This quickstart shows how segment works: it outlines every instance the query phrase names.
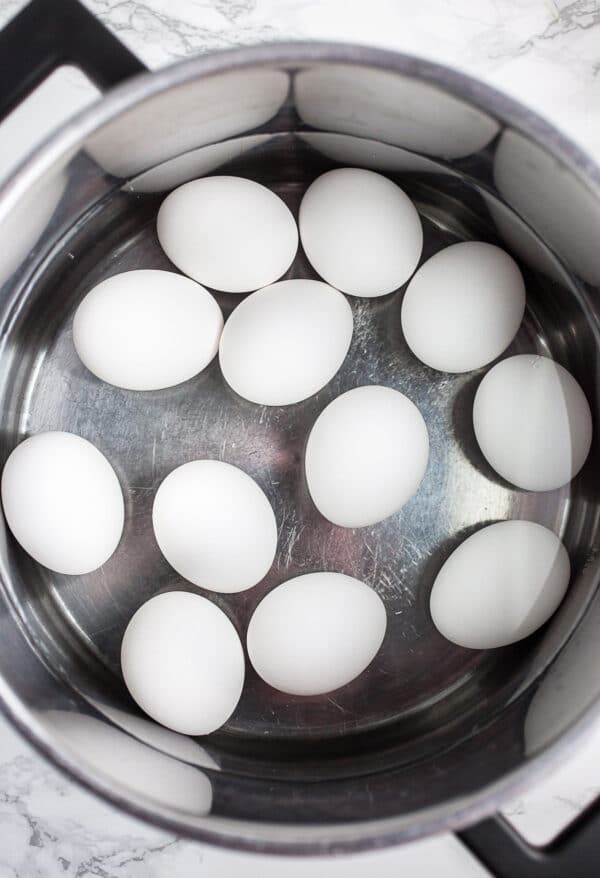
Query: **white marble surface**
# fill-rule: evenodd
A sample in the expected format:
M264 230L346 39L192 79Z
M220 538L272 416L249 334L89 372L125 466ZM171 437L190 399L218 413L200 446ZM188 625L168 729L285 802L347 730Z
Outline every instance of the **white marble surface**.
M537 109L600 159L600 2L593 0L425 0L410 4L394 0L180 0L84 0L148 66L155 68L185 56L244 43L289 39L334 39L360 42L416 53L462 69L508 92ZM447 878L463 878L485 874L453 837L441 836L398 849L328 862L265 858L224 852L179 840L123 816L69 782L36 754L0 719L0 878L23 878L65 876L111 878L211 876L333 876L391 875L442 874ZM600 791L600 728L557 772L506 808L518 827L537 843L550 837ZM71 112L95 97L96 91L75 71L60 71L42 93L0 127L0 178L27 148ZM0 0L0 27L25 4L22 0Z
M481 78L529 104L555 122L590 151L600 152L600 128L597 111L600 82L600 5L597 0L420 0L412 4L403 0L243 0L84 0L86 6L101 18L152 69L189 55L247 43L292 39L311 39L355 41L421 55L462 69ZM23 0L0 0L0 26L25 4Z

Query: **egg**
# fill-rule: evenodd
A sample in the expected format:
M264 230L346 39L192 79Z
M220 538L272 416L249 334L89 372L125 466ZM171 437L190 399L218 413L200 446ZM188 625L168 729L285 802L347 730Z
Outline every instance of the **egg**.
M157 722L176 732L192 735L206 735L216 730L228 720L238 703L244 682L245 666L242 646L236 630L223 611L202 596L179 591L158 594L140 607L128 623L121 645L121 665L124 681L131 695L141 709Z
M320 390L338 371L349 349L353 328L352 310L344 296L329 285L315 280L295 279L280 282L257 291L244 300L233 312L226 323L219 349L220 366L226 381L242 397L261 405L285 405L299 402Z
M27 553L44 566L58 573L77 575L88 573L103 565L112 555L120 541L124 522L124 503L119 481L111 465L98 449L85 439L67 432L52 431L37 434L21 442L11 453L4 467L1 483L1 496L7 523L14 536Z
M359 297L375 297L390 293L405 283L417 267L422 252L423 232L419 216L409 197L395 184L385 177L372 171L355 168L341 168L324 173L310 185L301 202L299 224L302 245L312 266L324 280L343 292Z
M541 525L527 521L515 520L499 522L483 528L466 539L450 556L441 569L434 583L430 599L431 616L436 627L443 636L460 646L475 649L487 649L505 646L529 636L551 617L564 597L570 577L570 563L566 549L554 533Z
M396 512L415 494L426 471L429 451L429 441L427 427L418 409L406 396L390 388L375 385L356 388L346 392L329 404L316 420L308 439L305 458L306 479L312 500L323 516L336 525L355 528L375 524Z
M223 325L222 313L213 296L199 284L181 275L161 270L134 270L115 275L101 282L86 295L76 311L73 324L73 342L80 359L91 372L102 380L122 388L139 391L156 390L184 382L204 369L216 354Z
M401 320L405 339L415 356L430 367L444 372L459 373L480 368L498 357L514 338L522 320L525 307L525 285L519 268L510 255L498 247L487 243L469 241L455 244L440 251L425 262L410 281L402 303Z
M264 577L273 562L277 545L277 527L274 513L266 496L253 479L237 467L217 460L197 460L186 463L172 471L159 486L153 505L152 519L155 536L161 552L174 569L187 580L207 590L226 593L238 592L252 587Z
M331 572L317 572L296 577L275 588L258 605L248 625L247 644L249 658L258 675L274 688L293 695L314 696L329 692L349 683L365 670L379 651L386 631L386 609L374 590L353 577Z
M288 270L295 256L298 244L298 232L294 218L287 206L276 194L254 181L232 176L215 176L190 181L171 192L163 202L158 212L157 231L159 241L168 258L184 273L200 283L217 290L234 293L252 291L276 281Z
M476 393L473 409L473 425L478 444L487 461L500 476L520 488L533 491L549 491L565 485L579 472L589 453L592 437L592 420L589 404L579 384L565 368L548 358L535 355L519 355L502 361L492 368L483 379Z

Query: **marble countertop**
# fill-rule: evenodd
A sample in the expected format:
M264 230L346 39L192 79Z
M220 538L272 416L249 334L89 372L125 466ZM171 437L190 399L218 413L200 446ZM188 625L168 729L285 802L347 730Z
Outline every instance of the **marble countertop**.
M278 40L324 39L360 42L410 52L465 70L531 105L600 160L600 1L594 0L425 0L411 4L390 0L165 0L83 0L151 69L186 56L241 44ZM179 878L185 876L300 876L360 876L373 869L379 877L435 873L439 867L446 878L465 878L487 874L452 836L440 836L397 849L332 861L265 858L221 851L174 838L124 816L74 785L35 754L5 722L0 719L0 878L23 878L65 876L111 878ZM600 791L600 728L559 770L506 809L507 816L534 842L546 841ZM0 177L9 170L17 157L69 114L95 97L97 91L74 70L55 73L51 82L0 126ZM23 0L0 0L0 27L24 5Z

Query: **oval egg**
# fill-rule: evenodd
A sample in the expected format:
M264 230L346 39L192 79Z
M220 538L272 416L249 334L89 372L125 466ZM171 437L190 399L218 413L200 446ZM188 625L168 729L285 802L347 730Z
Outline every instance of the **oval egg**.
M520 488L533 491L547 491L559 488L575 477L587 458L592 442L592 418L589 404L578 382L564 367L549 358L535 355L518 355L501 361L486 374L476 392L473 408L473 425L478 444L487 461L500 476Z
M240 469L230 464L215 460L197 460L179 466L166 477L158 488L152 509L152 522L157 543L165 558L178 573L192 583L207 590L228 593L239 592L254 586L266 575L273 561L277 545L277 527L274 514L267 497L255 481Z
M505 646L527 637L547 621L563 599L570 578L570 562L565 548L556 535L545 527L529 521L514 520L499 522L483 528L469 537L451 554L437 575L430 597L430 609L434 625L444 637L460 646L475 649L487 649Z
M298 245L298 233L295 220L286 204L272 191L252 180L230 176L214 176L191 181L172 191L162 203L157 218L157 232L160 244L168 257L180 270L200 283L224 292L239 293L252 291L278 280L292 264Z
M75 348L84 365L98 378L118 387L140 391L154 390L176 385L189 379L204 369L216 354L223 325L222 313L213 296L199 284L181 275L161 270L134 270L112 276L94 287L85 297L77 309L73 324L73 339Z
M311 498L322 515L336 525L355 528L374 524L397 512L416 492L425 473L428 461L429 443L427 427L418 409L406 396L391 388L374 385L352 389L333 400L318 417L309 436L305 457L306 477Z
M342 168L327 172L316 179L308 188L301 202L299 224L302 245L312 266L324 280L343 292L359 297L376 297L390 293L406 282L418 265L423 245L423 232L419 215L412 202L400 187L385 177L372 171L355 168Z
M385 607L375 591L357 579L339 573L319 572L296 577L275 588L258 605L249 623L247 644L250 661L261 678L275 689L294 695L313 696L332 691L349 683L366 669L380 649L385 634L387 621Z
M121 666L126 685L134 700L151 718L176 732L192 735L209 734L224 724L233 712L241 696L245 671L243 649L235 628L222 610L202 596L175 590L155 596L140 607L129 622L121 645Z
M519 268L511 256L500 248L484 242L466 241L444 248L425 262L410 281L402 303L401 318L404 336L413 353L428 366L441 371L457 373L478 369L498 357L512 341L520 325L525 310L525 284Z
M226 381L242 397L262 405L285 405L298 402L316 393L331 380L342 364L350 345L353 328L352 311L343 294L326 284L315 280L295 279L280 282L257 291L244 300L233 312L225 325L219 349L220 365Z
M25 551L41 564L56 572L73 575L89 573L104 564L114 552L121 537L124 521L124 502L119 482L111 465L98 449L82 437L67 432L53 431L34 435L19 444L11 453L3 469L1 487L2 501L8 526Z

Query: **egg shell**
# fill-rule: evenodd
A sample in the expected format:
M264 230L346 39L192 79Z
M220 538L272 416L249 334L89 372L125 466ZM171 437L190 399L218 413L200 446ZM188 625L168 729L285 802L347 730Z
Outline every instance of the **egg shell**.
M279 282L255 292L238 305L227 321L220 343L219 356L221 369L228 384L241 396L258 404L275 406L296 403L316 393L332 379L342 364L350 346L353 329L352 311L345 297L331 286L315 280L295 279Z
M428 461L429 443L427 427L418 409L406 396L390 388L375 385L356 388L346 392L329 404L316 420L308 439L305 458L306 479L311 497L321 514L334 524L345 527L364 527L381 521L399 510L416 492L425 473Z
M115 275L101 282L87 294L77 309L73 324L73 339L76 351L84 364L98 378L122 388L140 391L154 390L176 385L193 377L205 368L216 354L223 325L222 313L213 296L199 284L181 275L161 270L135 270Z
M349 683L366 669L380 649L385 634L387 621L385 607L375 591L357 579L335 572L317 572L296 577L275 588L261 601L250 620L247 637L247 647L250 660L257 673L272 687L293 695L312 696L329 692Z
M180 591L156 595L140 607L129 622L123 638L121 650L121 667L126 686L136 702L151 718L176 732L192 735L209 734L224 724L234 711L242 691L245 669L243 650L236 630L223 611L202 596Z
M473 405L473 425L479 447L494 470L506 480L525 490L544 491L556 489L566 484L579 472L589 454L592 438L592 419L589 404L579 384L565 368L548 358L535 355L519 355L501 361L486 374L478 388Z
M564 597L570 577L570 563L566 549L554 533L541 525L527 521L516 520L495 523L480 530L469 537L452 553L439 572L431 592L430 607L433 622L443 636L461 646L474 649L487 649L505 646L529 636L551 617Z
M172 471L159 486L153 505L152 519L156 540L165 558L180 575L196 585L211 591L230 593L242 591L255 585L266 575L273 561L277 545L277 525L272 508L265 494L253 479L237 467L221 461L202 460L189 462Z
M157 218L157 232L160 244L168 257L182 272L200 283L217 290L234 293L250 292L278 280L290 266L295 256L298 244L298 232L294 218L286 204L272 191L254 181L232 176L213 176L188 182L171 192L162 203Z
M512 341L521 323L525 307L525 285L519 268L510 255L500 248L484 242L467 241L444 248L421 265L409 284L402 303L401 319L404 336L413 353L423 362L437 370L453 373L464 372L480 368L498 357Z
M67 432L53 431L36 434L21 442L11 453L4 467L1 484L2 503L9 528L24 550L41 564L56 572L73 575L89 573L104 564L114 552L121 537L124 521L124 501L119 481L109 462L95 446L81 437Z
M316 179L308 188L301 202L299 224L302 245L312 266L324 280L343 292L359 297L376 297L390 293L405 283L417 267L422 252L423 234L420 218L412 202L400 187L385 177L372 171L355 168L342 168L327 172Z

